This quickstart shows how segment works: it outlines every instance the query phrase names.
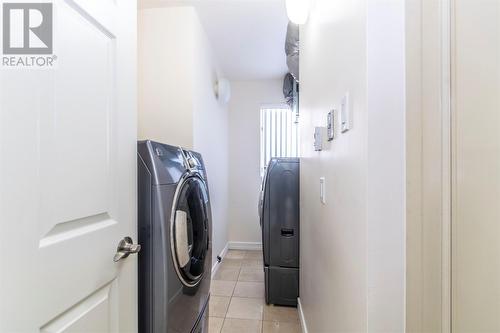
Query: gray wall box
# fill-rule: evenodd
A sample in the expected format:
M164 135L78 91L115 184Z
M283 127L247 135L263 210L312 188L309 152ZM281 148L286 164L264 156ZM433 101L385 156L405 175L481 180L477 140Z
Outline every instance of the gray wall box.
M299 293L299 178L300 165L298 158L272 158L268 165L262 186L259 207L260 221L262 230L266 299L267 303L296 306Z

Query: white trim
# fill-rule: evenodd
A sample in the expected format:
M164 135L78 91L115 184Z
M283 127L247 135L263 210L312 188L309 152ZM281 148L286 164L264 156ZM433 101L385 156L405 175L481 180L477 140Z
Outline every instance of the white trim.
M301 297L297 298L298 306L298 311L300 323L302 333L308 333L308 331L307 326L300 299L300 298Z
M215 262L213 264L211 272L212 276L213 277L217 271L220 266L221 261L220 263L218 260L215 260ZM223 249L220 253L219 256L223 259L227 253L229 248L229 243L226 243L225 247Z
M442 191L441 195L442 201L442 265L441 309L442 313L441 331L445 333L451 332L451 243L452 234L451 232L452 194L452 144L451 135L452 131L451 98L451 86L452 74L451 72L452 60L452 0L442 0L441 6L441 85L442 139Z
M244 242L234 241L230 241L228 242L229 246L229 249L234 250L262 250L262 243L260 242Z

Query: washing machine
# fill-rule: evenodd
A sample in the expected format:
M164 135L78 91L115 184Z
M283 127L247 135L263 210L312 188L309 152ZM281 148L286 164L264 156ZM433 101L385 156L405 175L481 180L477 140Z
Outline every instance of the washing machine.
M178 147L147 140L138 142L138 239L142 247L139 257L139 333L199 333L208 331L208 308L211 274L211 213L206 172L201 154Z

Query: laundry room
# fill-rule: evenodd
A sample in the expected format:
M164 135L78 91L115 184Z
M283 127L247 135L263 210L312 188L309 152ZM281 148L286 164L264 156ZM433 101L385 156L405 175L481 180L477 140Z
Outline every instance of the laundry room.
M170 232L183 240L175 240L172 249L174 260L180 262L178 271L167 277L169 289L174 287L180 269L181 282L176 289L191 285L194 295L185 296L183 292L163 291L174 296L162 303L149 303L157 289L152 285L139 296L139 326L143 332L154 332L157 324L164 331L189 332L195 326L209 325L209 332L300 332L297 302L299 277L298 226L299 141L298 119L298 26L289 22L284 1L139 1L138 25L138 139L145 143L138 148L141 159L139 170L144 169L144 178L139 171L139 198L141 188L173 187L157 193L149 200L167 202L168 218L164 224L173 223ZM263 237L267 239L269 231L263 232L263 203L259 201L268 164L273 157L289 158L295 162L293 179L282 184L293 190L295 197L273 198L272 205L291 200L295 208L276 210L281 215L291 214L285 240L294 244L283 258L266 244L263 252ZM155 241L148 238L151 231L141 231L141 212L155 216L154 208L148 203L143 208L139 200L139 242L142 248L139 258L139 286L153 275L158 275L154 262L163 260L155 255ZM184 195L186 202L181 204L176 199L176 188L182 189L190 177L182 172L182 157L190 159L193 152L196 165L203 171L202 181ZM207 215L211 214L211 233L202 237L195 227L197 218L204 219L204 215L188 210L199 207L188 200L209 196ZM155 183L145 179L158 179L145 170L156 169L153 156L161 151L161 163L168 163L167 170L181 177L169 176ZM196 273L182 271L188 266L195 270L194 260L206 271L201 281L188 279ZM211 250L210 258L202 259L204 252L195 259L197 237ZM145 314L155 308L168 309L166 321ZM209 296L207 311L190 314L185 308L203 309ZM286 295L280 293L280 281L287 281ZM275 168L281 172L290 167L282 163ZM281 267L290 267L290 273L281 274ZM182 247L189 248L188 253L180 254ZM291 74L288 65L292 66L297 79ZM146 223L154 229L154 219ZM200 322L203 316L207 316L206 323ZM174 161L167 162L167 156L173 157Z
M0 0L1 39L0 84L0 333L404 333L453 333L500 332L500 97L500 0L51 0Z

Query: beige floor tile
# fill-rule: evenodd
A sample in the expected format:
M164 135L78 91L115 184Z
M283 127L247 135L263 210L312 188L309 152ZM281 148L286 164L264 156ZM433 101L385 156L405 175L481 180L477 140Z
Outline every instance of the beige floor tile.
M225 258L230 259L244 259L245 255L245 251L239 250L228 250L227 255L226 253Z
M266 305L264 309L264 320L268 321L287 322L299 322L299 319L297 309L293 307Z
M213 317L217 317L224 318L228 309L229 304L231 299L230 297L215 296L211 296L210 298L209 309L209 316Z
M221 264L227 266L234 266L239 267L241 266L244 259L238 259L224 258Z
M233 295L237 297L264 298L265 294L265 286L263 282L248 282L238 281L234 290L234 291Z
M230 263L228 264L224 262L222 262L219 267L220 268L237 268L237 269L241 268L241 262L239 265L234 263ZM242 261L241 259L240 261Z
M262 330L262 321L258 320L240 319L234 319L226 318L222 330L223 333L260 333Z
M209 326L208 333L219 333L221 332L224 320L224 318L213 317L209 317Z
M264 305L264 300L256 298L246 298L232 297L226 316L226 318L249 319L262 320L263 311Z
M211 286L210 290L212 295L219 296L232 296L236 283L236 281L213 280L212 280L211 282Z
M263 267L259 268L255 267L242 267L241 270L238 281L253 282L263 282L264 280L264 276Z
M262 259L263 257L263 255L262 251L246 251L245 254L244 259Z
M241 266L244 267L256 267L263 268L263 260L261 259L243 259L242 262Z
M263 323L263 333L301 333L300 323L287 322L265 321Z
M237 281L239 276L240 271L240 267L225 266L221 265L218 269L213 279L216 280Z

